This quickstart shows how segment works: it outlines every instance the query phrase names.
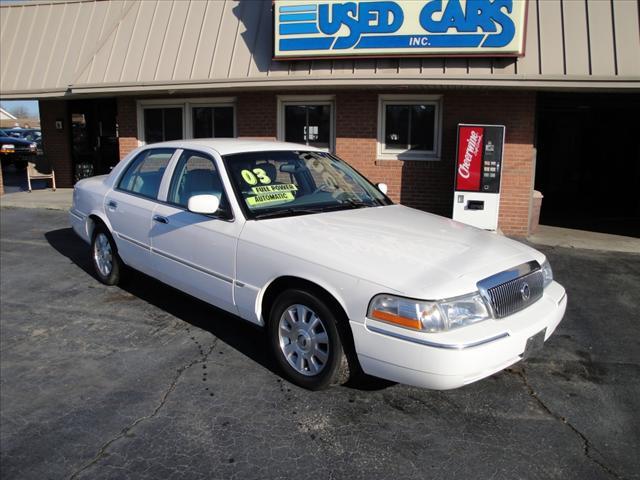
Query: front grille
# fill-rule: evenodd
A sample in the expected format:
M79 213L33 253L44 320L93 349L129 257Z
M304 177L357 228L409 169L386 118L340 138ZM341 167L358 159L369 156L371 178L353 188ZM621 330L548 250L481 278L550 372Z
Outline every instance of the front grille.
M503 318L513 314L525 308L534 303L542 297L543 293L543 274L541 270L536 270L532 272L488 289L487 293L496 318Z

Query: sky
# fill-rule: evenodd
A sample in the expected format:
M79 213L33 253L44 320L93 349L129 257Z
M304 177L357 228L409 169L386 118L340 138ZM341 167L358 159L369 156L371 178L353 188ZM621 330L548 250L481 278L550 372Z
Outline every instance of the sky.
M37 101L0 101L0 107L10 112L17 107L22 107L26 109L29 113L29 117L39 117L39 110Z

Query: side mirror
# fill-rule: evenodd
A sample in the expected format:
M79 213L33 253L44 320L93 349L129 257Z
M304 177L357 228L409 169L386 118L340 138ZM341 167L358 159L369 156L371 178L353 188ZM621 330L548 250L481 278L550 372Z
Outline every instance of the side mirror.
M187 207L190 212L208 215L213 214L217 212L220 206L220 198L215 195L204 194L202 195L194 195L189 198Z
M386 195L388 190L388 187L386 183L379 183L376 185L379 190L380 191L384 194Z

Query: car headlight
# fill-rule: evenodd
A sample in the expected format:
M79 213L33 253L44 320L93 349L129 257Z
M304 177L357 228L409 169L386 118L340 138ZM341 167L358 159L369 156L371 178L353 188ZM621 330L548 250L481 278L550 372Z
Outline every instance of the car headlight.
M552 269L548 260L545 259L544 263L542 264L541 268L543 275L543 287L546 288L553 280L553 274Z
M435 302L410 299L384 294L375 296L370 303L367 316L372 319L390 323L402 327L432 333L445 331L473 324L491 318L486 305L478 292L463 296Z
M1 151L6 152L12 152L15 150L15 146L12 144L2 144L2 146L0 148Z
M34 142L30 144L30 150L32 151L36 151L37 149L37 144Z

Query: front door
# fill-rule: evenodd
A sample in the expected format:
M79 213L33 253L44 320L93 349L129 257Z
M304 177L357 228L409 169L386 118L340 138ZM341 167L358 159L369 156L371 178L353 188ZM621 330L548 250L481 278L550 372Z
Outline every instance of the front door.
M186 150L180 156L173 173L166 201L158 204L154 211L150 238L154 263L160 272L160 279L203 300L235 313L236 309L233 300L233 283L235 276L235 250L241 227L238 222L233 221L228 201L214 159L201 152ZM221 203L220 210L214 215L205 215L193 213L187 210L188 200L191 195L210 194L219 196Z
M72 153L74 165L74 176L76 181L89 176L98 175L109 173L112 167L116 165L119 160L118 135L117 128L117 107L115 99L91 99L69 101L72 130Z
M152 218L153 212L157 205L158 194L165 170L175 151L172 147L144 150L130 164L114 188L105 197L105 210L113 231L119 254L125 263L152 276L156 274L152 264L150 248L149 231L152 227Z

